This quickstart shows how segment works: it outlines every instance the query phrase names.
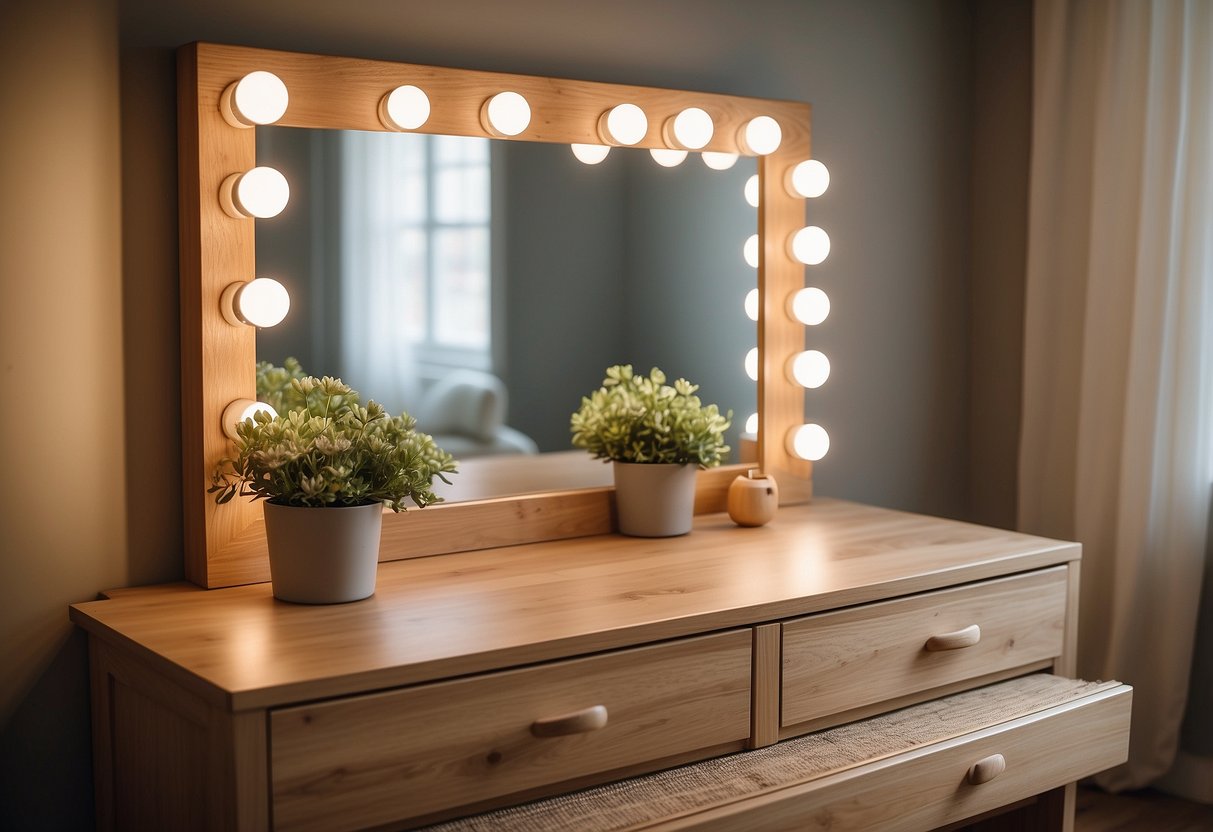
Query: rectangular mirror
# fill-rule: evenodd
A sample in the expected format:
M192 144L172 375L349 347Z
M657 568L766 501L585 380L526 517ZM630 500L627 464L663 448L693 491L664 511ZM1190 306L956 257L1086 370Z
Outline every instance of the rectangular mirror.
M759 351L757 394L759 429L755 455L760 466L779 480L783 502L804 501L811 495L811 464L791 454L784 439L803 422L803 390L788 380L784 366L804 345L803 327L784 312L788 296L803 286L804 268L788 252L788 239L804 225L804 201L785 190L784 178L794 165L809 158L809 107L799 103L291 53L207 44L190 44L178 53L181 258L183 434L187 577L209 588L269 579L260 507L244 500L217 507L206 491L211 471L228 450L220 415L231 401L253 398L257 335L251 327L228 324L220 311L220 297L227 286L251 280L257 271L255 221L225 212L219 197L223 182L257 165L256 130L234 127L219 112L223 90L253 70L275 73L289 90L290 104L274 128L388 132L379 116L380 103L396 86L413 85L427 91L431 116L415 133L482 138L491 136L481 118L483 104L506 89L524 95L533 114L528 125L507 141L509 155L527 157L532 142L567 154L569 143L601 144L598 121L611 108L624 102L638 105L648 116L647 130L627 156L670 146L662 126L688 106L708 112L716 128L704 151L742 153L738 133L750 119L766 115L778 121L784 138L776 152L757 158L760 191L757 344ZM612 531L612 492L609 486L571 487L558 483L556 467L544 460L525 485L503 486L516 496L489 497L484 490L471 499L385 517L381 561ZM708 350L727 345L732 368L741 363L726 333L729 320L738 319L740 300L726 304L664 286L654 275L684 270L655 249L616 270L636 283L640 306L619 319L638 327L650 311L660 320L669 306L690 314L676 327L667 323L657 329L678 346L703 345L690 351L719 370L723 361ZM660 226L714 245L712 230L649 194L650 216L629 209L626 220L643 224L653 237ZM539 222L517 236L515 256L534 268L572 248L564 234L554 240ZM722 511L728 483L746 466L736 465L699 472L696 512ZM511 314L491 312L489 369L508 377L525 358L508 361ZM566 275L548 273L528 299L513 300L514 306L556 308ZM567 421L570 405L554 413L546 402L536 408L533 432L555 442L552 424ZM594 375L616 360L670 365L657 345L654 354L594 356ZM568 382L573 403L598 382L540 380L555 392ZM705 396L733 409L740 424L749 410L711 394L704 379ZM611 296L613 287L599 275L596 297ZM502 467L485 464L483 479L498 477ZM609 467L581 458L581 468L609 471ZM739 298L749 271L737 265ZM510 310L508 291L491 310ZM481 350L483 344L465 337L463 346ZM676 371L699 381L694 367ZM470 460L459 477L473 473ZM561 343L557 356L572 352ZM699 330L715 339L698 340ZM496 326L505 338L491 338Z

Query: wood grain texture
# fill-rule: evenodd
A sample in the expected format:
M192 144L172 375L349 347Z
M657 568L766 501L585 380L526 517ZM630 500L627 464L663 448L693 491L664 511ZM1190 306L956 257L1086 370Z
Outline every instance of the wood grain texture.
M781 186L783 170L809 154L809 107L793 102L465 70L194 43L178 52L183 449L183 476L187 579L205 587L223 587L269 579L261 508L244 499L217 507L205 490L212 470L229 449L219 425L222 409L235 398L254 398L255 330L226 323L219 310L219 296L229 283L251 279L255 263L253 221L229 218L221 209L216 194L225 176L254 166L254 131L230 127L218 112L222 89L251 70L270 70L284 79L291 103L279 125L382 131L376 111L383 95L401 83L422 86L432 99L432 115L420 132L486 136L477 116L483 100L507 88L526 95L534 112L530 126L515 140L598 143L594 132L601 113L626 100L645 108L651 127L639 147L662 147L661 123L687 106L703 107L713 118L717 129L708 150L737 151L736 133L748 119L764 114L778 119L783 132L783 147L758 165L770 207L759 219L759 233L770 240L759 276L759 289L779 295L764 302L758 340L779 354L770 361L784 361L803 330L781 311L787 293L803 283L803 267L780 251L787 234L803 225L803 201L790 198ZM613 521L609 490L602 494L563 490L500 501L476 501L386 517L381 561L597 534L609 530ZM763 419L760 435L800 420L803 393L769 368L760 382L759 412ZM789 460L781 441L769 443L762 464L778 476L782 493L792 502L809 498L811 466ZM702 472L696 502L696 513L721 512L732 471Z
M608 535L515 547L506 558L497 550L393 562L380 565L376 595L362 602L319 608L276 602L266 584L190 593L171 585L165 594L142 592L72 606L72 619L93 633L134 650L170 678L214 702L238 710L399 686L793 617L1065 563L1079 555L1075 544L827 499L803 506L781 508L772 523L759 528L738 528L724 514L699 516L694 532L681 538L645 540Z
M274 827L287 830L349 830L431 814L445 809L744 738L749 735L751 633L744 630L443 683L277 711L272 716ZM595 706L605 707L611 718L599 730L567 736L535 738L530 728L537 721Z
M759 748L779 741L781 628L779 624L765 624L753 628L753 662L750 748Z
M1063 651L1067 573L1064 565L1042 571L809 617L783 624L783 725L791 725L905 694L1051 659ZM981 628L981 640L968 647L940 652L929 651L925 645L936 635L960 630L975 624Z

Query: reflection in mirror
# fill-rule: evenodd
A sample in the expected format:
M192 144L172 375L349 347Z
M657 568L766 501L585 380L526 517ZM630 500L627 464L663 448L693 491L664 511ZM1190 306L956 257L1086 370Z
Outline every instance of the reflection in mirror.
M566 145L413 134L258 127L257 160L283 171L291 185L292 201L279 218L257 222L257 274L280 280L291 293L291 313L283 324L257 332L257 358L277 364L294 355L308 373L337 375L393 412L407 410L477 477L458 476L445 497L455 500L610 484L610 468L569 447L568 417L614 362L654 367L701 384L700 396L734 412L730 461L740 461L739 435L756 405L756 386L746 375L742 359L756 343L756 330L743 305L757 274L742 258L742 245L757 227L756 214L741 195L757 164L748 156L726 171L710 170L694 153L678 168L660 168L647 151L616 147L600 165L582 165ZM517 454L538 452L542 458L520 460Z

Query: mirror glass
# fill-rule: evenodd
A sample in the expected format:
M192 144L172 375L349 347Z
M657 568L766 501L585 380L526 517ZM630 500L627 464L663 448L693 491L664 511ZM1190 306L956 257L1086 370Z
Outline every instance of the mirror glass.
M438 492L454 500L611 484L610 468L571 448L568 421L583 395L598 387L607 365L630 362L639 372L655 366L699 384L701 398L733 412L730 462L744 461L739 436L756 405L756 385L745 373L743 358L756 343L756 324L745 315L744 299L756 285L756 272L742 257L743 242L758 229L756 211L743 200L743 186L756 169L756 159L742 156L728 171L710 170L696 153L674 169L657 166L646 149L614 148L600 164L582 164L566 145L415 134L258 127L256 163L280 169L291 185L291 200L281 216L256 222L257 275L277 278L291 293L291 310L285 322L257 334L257 359L277 365L294 356L309 375L335 375L395 413L406 410L460 461L461 473Z

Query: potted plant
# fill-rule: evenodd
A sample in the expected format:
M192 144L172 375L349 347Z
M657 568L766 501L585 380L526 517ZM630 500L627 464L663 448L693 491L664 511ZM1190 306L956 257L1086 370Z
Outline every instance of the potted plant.
M647 376L634 374L631 365L618 365L608 368L601 387L582 400L580 408L571 416L572 444L587 450L595 457L613 462L619 529L624 534L649 537L684 535L692 526L696 469L718 466L730 449L724 442L724 432L731 424L732 412L722 415L715 404L704 405L695 394L699 387L682 378L667 386L665 373L654 367Z
M273 587L276 598L303 603L338 603L365 598L374 593L383 505L400 512L408 500L419 508L442 500L431 490L435 476L449 483L445 475L456 472L456 461L427 435L415 431L415 420L407 414L391 416L373 400L361 407L358 393L337 378L293 377L282 398L291 408L276 417L262 411L239 425L234 457L222 460L214 473L211 489L220 505L240 495L263 499Z

